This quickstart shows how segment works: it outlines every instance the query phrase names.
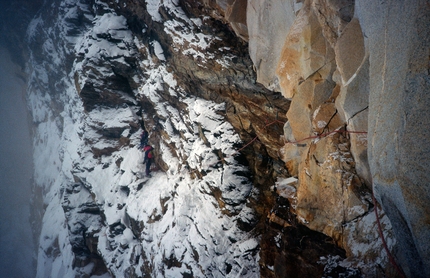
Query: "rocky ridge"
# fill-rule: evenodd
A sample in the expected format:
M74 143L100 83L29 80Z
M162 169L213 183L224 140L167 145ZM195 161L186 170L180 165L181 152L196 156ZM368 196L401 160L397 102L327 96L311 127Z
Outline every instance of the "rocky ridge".
M377 229L372 198L372 185L379 176L373 152L374 142L368 143L368 123L374 124L370 108L379 81L374 79L375 57L367 8L359 1L175 1L115 2L73 0L48 2L31 24L28 32L31 52L29 75L29 101L35 127L35 187L44 203L37 276L95 275L136 277L149 276L208 276L279 277L298 274L305 276L330 276L340 272L350 277L396 275L385 255ZM141 155L137 149L141 128L150 130L150 143L155 145L157 170L149 180L142 175ZM385 237L391 249L396 243L387 215L379 209ZM425 264L409 262L400 256L401 263L408 275L419 276L418 271ZM376 195L392 221L398 218L390 210L397 206L382 195ZM395 222L394 227L400 246L405 246L401 225ZM417 248L410 252L425 258L425 250ZM412 234L406 242L426 238ZM371 128L371 138L379 138ZM420 79L429 80L424 72ZM385 186L377 179L377 186Z

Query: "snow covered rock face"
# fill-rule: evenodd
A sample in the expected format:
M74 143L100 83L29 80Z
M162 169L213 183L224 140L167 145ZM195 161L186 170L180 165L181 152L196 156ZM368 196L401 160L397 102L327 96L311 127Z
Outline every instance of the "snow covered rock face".
M109 274L119 277L175 277L183 275L219 277L229 275L258 276L257 240L238 228L238 221L249 225L256 221L253 210L246 206L247 199L255 195L247 169L235 160L236 147L242 142L225 118L225 105L194 96L179 85L172 73L168 71L161 45L141 27L137 36L129 29L126 18L102 2L90 3L83 1L52 2L52 9L43 11L30 27L29 36L33 51L29 98L35 124L36 170L36 185L43 188L45 207L38 259L38 277L62 277ZM151 179L144 175L143 155L138 148L142 119L150 134L150 143L156 147L156 165L165 171L153 171ZM174 42L190 44L189 54L207 58L201 53L214 38L208 36L186 41L191 34L175 33ZM182 9L166 2L164 8L197 29L200 23L184 16ZM158 9L159 2L147 3L147 11L154 21L161 21ZM165 21L165 28L172 33L179 21Z
M228 36L240 46L245 46L229 32L221 30L218 37L203 30L214 31L202 22L223 26L212 18L187 16L176 2L149 1L138 5L132 1L108 4L101 1L49 1L28 28L28 39L31 50L28 97L34 125L35 165L35 190L41 194L43 219L40 233L37 272L38 277L110 276L123 277L176 277L180 276L215 277L233 276L256 277L260 274L259 241L255 234L250 232L260 221L261 215L253 206L262 194L259 187L265 186L266 192L273 185L275 176L287 176L279 161L269 159L269 154L275 158L279 147L280 122L284 121L288 102L281 99L277 106L272 103L281 96L266 90L254 82L251 63L243 49L233 49L223 42ZM142 127L150 132L149 143L155 147L155 167L149 178L145 176L142 153L138 147ZM241 153L237 151L252 139L256 142ZM262 212L271 203L259 205Z

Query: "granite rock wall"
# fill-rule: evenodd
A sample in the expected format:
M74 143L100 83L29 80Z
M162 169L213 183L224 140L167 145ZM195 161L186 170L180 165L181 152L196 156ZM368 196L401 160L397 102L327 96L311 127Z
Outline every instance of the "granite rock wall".
M360 1L346 0L266 1L249 0L247 7L247 22L249 51L257 76L257 81L272 90L281 92L291 103L284 128L285 145L280 149L279 154L290 174L298 178L295 195L291 197L297 201L294 213L307 226L330 236L352 256L356 255L355 246L369 240L357 237L351 239L352 231L364 233L371 227L375 227L375 219L369 221L369 213L374 211L371 195L375 195L390 220L384 230L389 240L397 240L400 253L393 252L407 276L424 277L430 274L429 222L430 177L427 170L429 111L428 107L429 97L429 1ZM382 250L382 244L372 247L368 246L367 255L360 255L369 259ZM382 211L382 218L387 220Z

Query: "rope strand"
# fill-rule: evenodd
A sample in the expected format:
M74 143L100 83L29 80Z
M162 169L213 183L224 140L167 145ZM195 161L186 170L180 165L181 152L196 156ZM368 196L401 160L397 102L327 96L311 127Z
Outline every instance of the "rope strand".
M406 278L405 274L404 273L400 267L399 267L391 253L386 242L382 231L382 227L380 222L377 210L377 203L373 193L372 191L372 197L374 205L374 209L377 223L378 228L378 232L383 244L383 246L388 256L390 262L394 267L400 276L400 277L405 278Z

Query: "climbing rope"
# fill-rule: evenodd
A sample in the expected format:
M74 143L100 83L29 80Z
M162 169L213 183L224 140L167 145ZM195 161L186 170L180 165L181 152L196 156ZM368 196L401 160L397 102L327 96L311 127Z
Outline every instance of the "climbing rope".
M339 130L335 130L333 131L308 137L295 141L288 141L285 143L290 144L297 144L304 141L312 139L321 138L323 138L335 133L339 133L360 134L367 134L367 132L365 131L357 131ZM242 147L230 155L225 157L230 157L235 155L253 143L257 140L258 140L258 136L255 136L255 137ZM266 123L264 127L266 128L276 123L278 123L284 125L285 123L281 121L277 120L275 120L269 123L268 124L266 119ZM223 162L225 158L222 158L207 166L208 168L213 166L220 162ZM194 170L189 170L190 173L197 172L200 170L196 169L192 169Z
M259 136L255 136L253 139L241 148L229 156L233 156L241 151L250 145L259 138L257 137Z
M372 193L372 199L374 204L374 208L377 224L378 228L378 232L380 237L382 241L383 246L388 256L390 262L394 267L400 276L400 277L405 278L406 278L405 274L404 273L400 267L399 267L391 253L386 242L382 231L382 227L380 222L377 210L377 204L375 196L374 198L373 190Z
M339 133L358 134L367 134L367 132L365 131L357 131L339 130L335 130L330 132L319 134L314 136L310 136L296 141L288 141L285 143L293 144L297 144L304 141L311 139L317 139L323 138L335 133Z

